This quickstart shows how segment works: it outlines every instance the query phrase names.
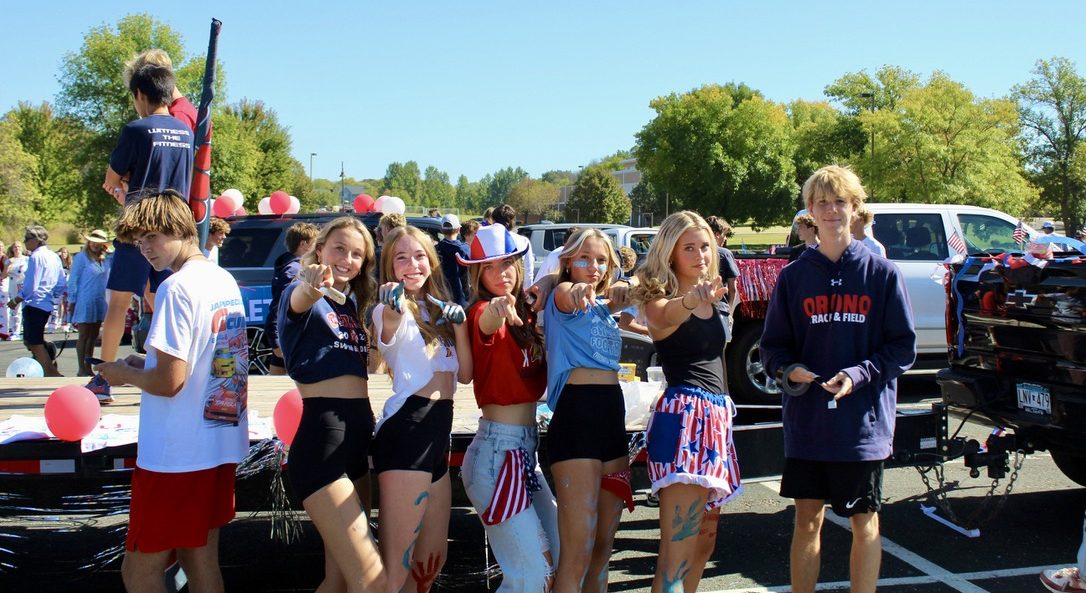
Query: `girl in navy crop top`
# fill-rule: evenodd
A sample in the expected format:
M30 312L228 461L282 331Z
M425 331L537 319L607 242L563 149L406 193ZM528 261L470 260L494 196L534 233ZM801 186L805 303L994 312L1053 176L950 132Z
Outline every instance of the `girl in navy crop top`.
M734 461L734 455L729 455L731 410L720 373L720 360L724 349L723 327L714 306L727 292L719 275L717 249L713 234L704 219L694 212L681 211L666 217L637 275L638 285L632 290L631 299L643 309L668 382L668 389L658 402L650 418L647 442L650 478L660 497L660 557L652 590L669 590L673 575L680 573L700 576L713 549L721 503L736 491L729 479L738 479L738 471L727 462ZM687 513L687 509L707 508L705 513ZM687 589L697 589L697 580L686 583Z
M548 361L548 400L554 411L548 430L548 448L553 478L558 485L560 551L575 551L560 554L554 589L560 591L580 590L586 579L606 589L609 561L623 506L633 505L629 479L628 441L625 430L625 405L617 374L622 341L613 315L627 306L627 283L610 285L619 261L608 237L599 229L584 228L570 236L561 252L557 285L546 305L544 323ZM607 303L597 302L596 298L607 298Z
M449 519L451 512L451 485L447 467L447 453L452 426L452 402L458 382L469 383L472 377L471 348L464 309L451 300L431 237L413 226L398 227L386 235L380 265L380 302L372 312L375 341L393 379L393 396L386 402L375 438L374 462L381 492L379 530L381 550L391 589L428 590L433 578L438 572L447 557Z
M337 406L346 412L340 417L372 418L367 391L368 342L360 319L376 293L373 242L367 229L357 218L344 216L325 225L314 242L313 249L301 257L301 268L294 282L286 290L280 306L279 333L288 372L295 381L302 398L302 421L293 442L288 465L294 483L305 483L314 491L301 502L325 541L326 573L322 588L341 590L347 588L343 575L360 575L361 583L350 583L351 588L370 590L384 589L386 578L379 553L369 532L367 514L361 503L370 499L368 478L353 482L347 475L356 473L357 458L365 459L372 436L370 422L337 423L322 410ZM321 290L330 287L349 297L346 303L336 303ZM302 455L314 450L317 455Z

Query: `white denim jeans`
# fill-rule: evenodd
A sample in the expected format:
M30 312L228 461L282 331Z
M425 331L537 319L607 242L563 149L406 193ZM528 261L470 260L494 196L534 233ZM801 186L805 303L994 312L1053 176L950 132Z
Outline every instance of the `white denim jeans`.
M536 461L538 437L537 427L505 424L481 419L479 428L464 457L462 468L462 479L467 494L477 512L482 515L490 504L507 451L524 448L535 465L533 469L542 489L534 493L530 507L499 524L484 526L491 547L503 573L503 579L498 593L539 593L544 591L546 579L558 562L557 507L554 496ZM549 548L552 557L553 567L547 561L543 553Z

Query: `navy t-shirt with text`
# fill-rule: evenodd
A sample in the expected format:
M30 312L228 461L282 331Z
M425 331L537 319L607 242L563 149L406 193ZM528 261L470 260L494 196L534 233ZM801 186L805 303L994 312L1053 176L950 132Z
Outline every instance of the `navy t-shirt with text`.
M139 197L144 189L164 190L173 189L187 197L190 187L193 164L193 148L194 134L183 122L171 116L156 114L132 121L123 128L120 138L110 157L110 167L122 177L128 176L128 192L126 196L126 204Z

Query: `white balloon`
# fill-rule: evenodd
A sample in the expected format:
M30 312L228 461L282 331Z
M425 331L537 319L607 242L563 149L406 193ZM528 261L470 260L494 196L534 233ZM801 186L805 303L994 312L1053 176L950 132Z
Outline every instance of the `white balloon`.
M258 213L266 215L273 214L270 204L270 197L263 197L258 204Z
M406 210L406 206L404 202L401 198L394 196L381 196L375 205L375 210L385 214L389 214L393 213L404 214Z
M16 359L10 363L6 371L6 377L11 378L22 378L26 377L39 378L44 377L44 372L42 366L35 359L28 357L15 358Z
M244 197L241 191L239 190L232 188L223 191L221 195L228 195L232 197L236 206L239 207L244 203Z
M290 196L290 205L286 213L292 214L300 212L300 201L294 196Z

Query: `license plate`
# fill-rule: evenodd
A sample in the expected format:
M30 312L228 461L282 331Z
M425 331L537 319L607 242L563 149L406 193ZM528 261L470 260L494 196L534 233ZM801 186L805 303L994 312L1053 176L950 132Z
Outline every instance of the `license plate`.
M1049 390L1045 387L1039 385L1026 383L1018 383L1016 387L1018 407L1025 411L1038 414L1051 415L1051 396Z

